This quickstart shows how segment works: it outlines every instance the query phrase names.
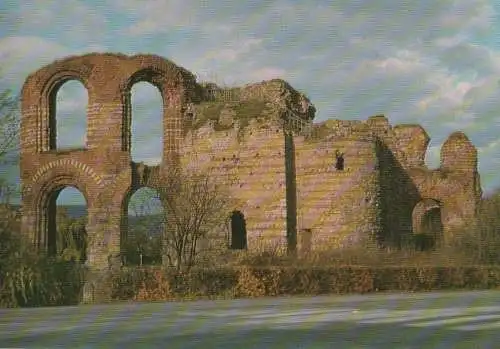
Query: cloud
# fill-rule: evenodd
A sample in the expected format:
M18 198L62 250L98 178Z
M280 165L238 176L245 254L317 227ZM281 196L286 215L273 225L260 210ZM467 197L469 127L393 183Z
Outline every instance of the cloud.
M458 129L464 130L480 150L480 171L487 171L495 162L491 159L500 158L500 147L492 145L498 137L500 126L496 121L499 109L498 84L500 73L500 53L488 36L495 28L495 10L489 0L398 1L388 0L373 1L353 0L296 2L288 0L259 0L244 2L224 0L186 0L160 1L110 0L97 3L72 1L70 5L56 6L56 1L48 1L44 11L39 0L22 6L16 18L23 18L12 37L0 39L0 60L9 62L15 77L23 76L58 57L103 49L129 53L152 52L166 57L207 79L228 84L239 84L278 77L283 78L310 97L318 109L318 121L333 117L344 119L364 119L372 114L385 113L392 123L421 123L432 138L427 158L437 166L440 147L450 133ZM140 153L145 156L158 147L149 141L140 147ZM150 106L145 102L140 110L142 120L149 120ZM153 95L137 91L137 102L146 101ZM488 187L495 181L490 177L485 183Z
M134 36L141 36L153 34L166 33L171 27L186 26L190 26L196 23L196 20L199 16L199 6L193 6L195 2L191 1L175 0L168 1L154 0L137 1L135 0L118 0L116 1L111 1L111 5L120 12L129 15L133 18L133 23L130 24L126 30L127 34Z
M29 2L21 2L15 16L17 21L22 23L21 30L26 31L31 31L48 36L56 37L65 42L68 46L72 43L84 41L88 44L90 43L97 44L102 37L108 22L108 18L104 14L106 11L106 6L99 2L95 2L90 6L83 1L75 0L66 0L62 2L54 0L34 0Z
M19 90L29 74L41 68L42 66L69 55L81 54L96 51L104 51L103 47L93 46L82 46L77 49L72 49L60 44L56 41L34 36L13 36L0 39L0 61L2 65L2 82L10 85Z
M0 40L0 57L2 64L2 72L4 79L8 79L14 81L19 80L19 76L25 77L33 70L40 68L40 66L48 63L52 61L56 58L65 55L68 51L65 47L55 42L38 37L31 37L7 37Z
M249 75L250 80L256 80L254 81L264 80L268 80L278 78L282 78L286 75L286 71L283 69L275 67L263 67L263 68L252 71Z
M158 90L154 86L147 83L138 83L133 86L132 91L132 123L131 127L132 137L132 149L131 153L133 161L139 162L143 162L148 165L156 165L161 162L161 158L163 151L163 105L162 98Z
M440 153L441 145L437 145L431 146L429 144L425 158L425 162L428 167L429 168L433 168L431 169L438 168L440 165Z
M244 55L250 53L254 47L258 46L263 41L260 39L247 39L240 42L234 42L226 46L226 47L215 50L208 51L208 53L203 57L206 59L213 59L231 62L233 62L240 58Z

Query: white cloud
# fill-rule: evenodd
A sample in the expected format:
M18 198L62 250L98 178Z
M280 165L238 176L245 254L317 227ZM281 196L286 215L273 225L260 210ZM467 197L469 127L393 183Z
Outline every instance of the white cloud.
M102 37L110 37L117 50L124 52L153 52L167 57L206 79L222 81L227 84L244 83L277 77L286 79L295 87L306 92L318 109L319 121L333 116L344 119L363 119L376 113L385 113L392 123L421 123L433 139L428 156L431 162L436 161L442 141L456 129L463 129L481 149L495 140L500 131L500 123L496 122L500 105L498 80L500 75L500 51L481 43L494 23L495 13L489 0L398 1L388 0L372 1L354 0L294 2L287 0L240 2L225 0L182 0L164 1L110 0L94 10L89 5L71 0L78 16L69 14L71 5L54 8L55 1L49 1L45 11L29 13L30 6L24 6L27 18L22 26L48 28L51 35L60 27L66 36L54 36L54 41L31 36L20 36L0 40L0 58L10 59L21 77L57 57L78 53L66 44L68 37L83 38L81 52L87 52L91 45L99 45ZM483 169L493 156L500 156L500 150L481 150L480 165ZM146 100L150 95L136 95L138 101ZM145 143L143 154L155 146ZM66 20L59 19L64 11L68 12ZM109 5L120 12L109 11Z
M257 46L261 44L262 40L260 39L250 39L252 38L241 41L234 41L226 46L223 47L216 50L209 51L204 57L204 59L209 60L213 59L231 62L233 62L239 59L244 55L249 53L251 56L251 51Z
M21 22L24 30L29 29L33 29L38 33L42 33L56 37L60 40L62 39L69 43L77 41L86 41L87 45L90 43L97 44L97 40L102 37L107 24L107 17L103 14L107 12L105 4L98 2L94 6L90 6L82 1L76 0L66 0L63 2L55 0L33 0L29 2L21 2L17 14L17 21Z
M286 75L286 71L283 69L275 67L262 67L264 68L257 69L253 71L248 74L250 79L255 81L268 80L276 78L282 78Z
M52 61L56 58L67 54L68 50L63 46L53 41L47 40L40 37L7 37L0 40L0 55L2 62L3 73L12 77L19 74L26 75L33 70L38 69L41 65L46 64Z
M11 86L15 86L15 88L20 88L23 83L25 78L31 73L52 62L56 59L62 58L66 56L98 51L104 51L103 47L95 46L83 46L76 50L68 48L52 40L47 40L42 37L30 36L18 36L16 37L7 37L0 40L0 58L2 65L2 77L5 82Z
M436 145L432 146L430 144L427 150L425 158L425 162L428 167L432 169L434 168L438 168L440 165L440 153L441 145Z
M132 14L136 21L127 28L127 33L133 36L140 36L152 34L164 33L170 28L178 26L192 25L195 24L197 6L189 6L195 4L191 1L179 0L164 1L160 0L143 0L139 1L133 0L119 0L111 2L114 7L123 12L128 14Z

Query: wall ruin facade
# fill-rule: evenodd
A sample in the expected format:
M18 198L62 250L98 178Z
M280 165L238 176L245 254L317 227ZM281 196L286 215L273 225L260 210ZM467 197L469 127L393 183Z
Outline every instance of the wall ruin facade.
M22 92L21 163L23 230L39 248L48 248L55 238L49 234L55 224L52 213L58 192L67 185L77 187L86 198L88 210L87 230L90 240L87 263L95 269L107 268L110 260L117 262L124 225L123 216L131 194L143 186L159 187L171 166L180 165L186 169L209 170L234 179L227 185L239 204L233 208L245 216L249 249L268 242L286 243L286 237L301 250L344 246L375 236L380 243L400 246L428 220L429 211L439 212L442 227L436 238L445 243L451 240L454 227L472 221L482 194L477 166L477 150L462 132L454 132L441 148L441 168L432 171L425 166L424 157L430 140L424 129L417 125L390 125L385 116L373 116L364 121L329 120L319 124L313 123L315 108L307 98L284 81L277 79L226 90L198 83L192 73L161 57L153 55L89 54L56 61L31 74L26 80ZM131 162L131 115L130 88L139 81L147 81L157 87L163 99L163 157L160 165L151 167ZM57 150L55 139L55 96L62 84L73 79L80 81L88 91L87 140L85 149ZM344 153L345 169L335 169L335 153Z

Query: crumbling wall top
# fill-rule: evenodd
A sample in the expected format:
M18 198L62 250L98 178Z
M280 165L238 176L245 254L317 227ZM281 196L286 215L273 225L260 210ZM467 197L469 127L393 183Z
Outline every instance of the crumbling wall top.
M192 73L169 60L158 55L146 54L138 54L133 56L129 56L118 53L90 53L79 56L70 56L56 60L51 63L44 66L29 75L26 79L22 89L23 101L32 100L38 98L48 90L57 89L57 86L68 80L73 79L79 80L87 88L90 96L97 87L89 85L89 80L92 75L94 81L119 80L126 75L130 75L126 80L130 85L142 79L145 70L155 73L161 72L164 79L166 74L170 80L172 78L174 84L178 84L182 82L191 83L195 83L195 77Z
M450 135L441 148L441 168L450 171L454 171L469 172L473 173L477 172L477 166L478 156L476 148L465 134L459 130Z
M225 131L235 128L241 133L249 126L265 127L267 125L272 128L278 123L291 115L302 123L310 123L315 117L316 108L306 96L292 87L288 82L280 79L271 80L248 84L241 87L220 87L213 83L202 83L198 85L202 91L202 98L200 102L191 106L193 121L186 131L195 131L208 124L212 126L215 131Z

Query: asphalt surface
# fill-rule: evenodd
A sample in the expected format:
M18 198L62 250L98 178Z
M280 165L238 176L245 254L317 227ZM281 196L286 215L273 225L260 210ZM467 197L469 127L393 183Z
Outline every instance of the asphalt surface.
M415 294L383 294L356 296L286 297L245 300L162 303L125 303L105 305L23 309L0 309L0 348L223 348L385 348L416 348L477 349L500 348L500 291L477 291Z

